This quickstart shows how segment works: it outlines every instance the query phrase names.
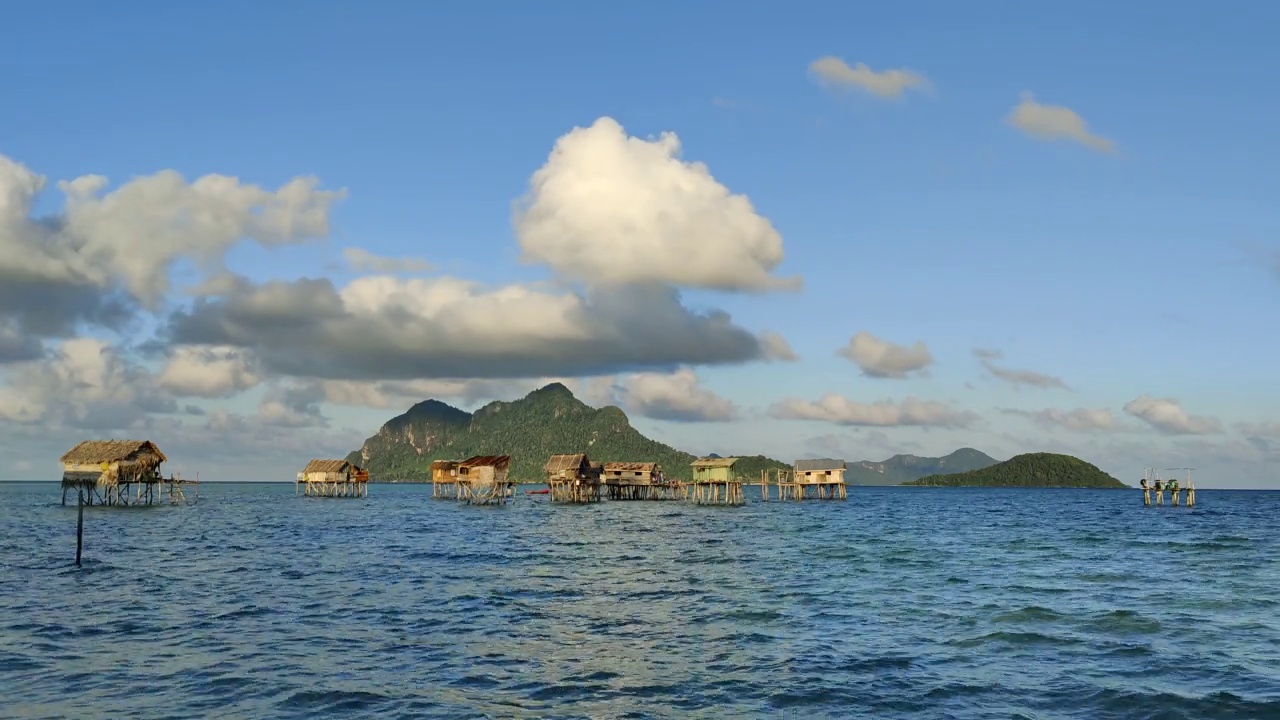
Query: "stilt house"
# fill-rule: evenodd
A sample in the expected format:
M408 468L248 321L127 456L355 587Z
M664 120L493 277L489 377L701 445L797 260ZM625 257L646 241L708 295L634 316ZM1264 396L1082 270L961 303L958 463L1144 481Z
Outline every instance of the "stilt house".
M168 459L150 440L91 440L81 442L58 459L63 466L62 487L64 504L69 490L83 491L86 504L132 504L129 491L131 485L140 484L137 500L143 500L143 490L146 496L144 504L160 500L154 488L161 482L160 465Z

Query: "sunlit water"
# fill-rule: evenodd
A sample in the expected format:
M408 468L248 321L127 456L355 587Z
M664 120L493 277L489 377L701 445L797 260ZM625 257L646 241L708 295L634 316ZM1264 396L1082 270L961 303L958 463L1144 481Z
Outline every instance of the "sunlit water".
M851 488L848 502L758 503L732 509L634 501L566 508L522 493L511 507L478 508L430 499L430 486L372 486L367 500L296 498L291 485L204 485L196 507L86 510L84 566L74 568L75 507L59 507L56 484L0 484L0 718L428 718L433 717L692 718L1249 718L1280 717L1280 493L1202 490L1197 509L1143 508L1137 491Z

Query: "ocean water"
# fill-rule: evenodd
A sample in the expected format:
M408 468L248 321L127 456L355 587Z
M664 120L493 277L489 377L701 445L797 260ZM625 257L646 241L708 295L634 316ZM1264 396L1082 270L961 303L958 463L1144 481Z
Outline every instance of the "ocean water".
M848 502L759 503L733 509L637 501L568 508L522 493L510 507L471 507L430 499L430 486L373 485L366 500L295 498L292 485L205 484L195 507L86 510L83 568L74 567L76 508L59 506L56 483L0 484L0 718L1275 718L1280 710L1280 492L1200 491L1197 509L1143 508L1137 491L851 488Z

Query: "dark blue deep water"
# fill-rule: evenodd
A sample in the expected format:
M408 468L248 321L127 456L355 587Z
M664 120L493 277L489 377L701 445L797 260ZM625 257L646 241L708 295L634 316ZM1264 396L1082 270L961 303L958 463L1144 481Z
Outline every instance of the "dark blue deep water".
M75 509L59 507L56 484L0 484L0 718L525 718L1280 718L1280 493L1201 490L1197 509L1143 508L1137 491L851 488L847 503L752 503L738 509L618 502L567 508L521 494L512 507L479 509L430 499L430 486L372 486L368 500L296 499L291 485L204 485L196 507L86 511L84 568L74 568Z

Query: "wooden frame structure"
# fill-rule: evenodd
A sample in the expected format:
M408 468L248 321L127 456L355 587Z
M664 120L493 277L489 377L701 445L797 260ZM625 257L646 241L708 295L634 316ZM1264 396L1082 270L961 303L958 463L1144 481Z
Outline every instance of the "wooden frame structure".
M148 440L84 440L62 455L59 460L63 467L61 503L65 506L69 490L75 490L84 505L127 506L145 506L163 503L178 504L186 500L181 486L197 482L180 480L180 476L163 477L159 466L168 459L154 443Z
M705 457L697 459L692 464L692 479L685 487L685 497L696 504L727 505L745 505L742 477L735 476L733 470L738 458Z
M552 455L544 467L551 502L558 503L584 504L600 501L602 485L601 476L602 466L592 464L586 454L582 453Z
M295 484L295 495L300 493L307 497L344 498L366 498L368 493L369 472L345 460L312 459L296 477Z
M603 464L603 480L609 500L674 500L682 498L681 485L676 481L668 481L663 474L660 465L655 462L611 462Z
M505 504L514 497L515 483L509 479L510 455L492 455L490 456L473 456L457 464L458 490L457 499L467 504L484 505L500 505Z
M432 480L432 498L455 500L460 497L459 470L460 462L448 460L438 460L431 463L430 467Z
M761 487L762 499L767 502L770 498L769 485L777 486L777 497L779 501L812 499L833 500L847 500L847 487L845 479L846 463L842 460L822 458L824 459L797 460L791 469L778 468L761 470Z

